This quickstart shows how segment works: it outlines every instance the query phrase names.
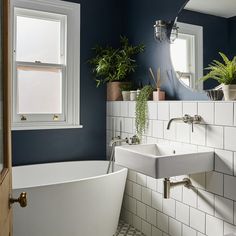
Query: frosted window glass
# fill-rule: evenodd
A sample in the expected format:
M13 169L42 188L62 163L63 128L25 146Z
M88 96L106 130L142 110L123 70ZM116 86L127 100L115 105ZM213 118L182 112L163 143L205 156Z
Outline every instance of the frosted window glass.
M18 114L62 114L62 73L61 69L41 68L21 66L17 67L18 101Z
M60 50L61 40L61 22L59 21L47 20L28 17L17 16L16 41L16 61L22 61L31 62L40 61L43 63L50 63L61 64L61 54Z
M171 44L171 57L174 69L176 70L174 71L185 72L189 72L188 59L188 47L187 40L178 38L178 39L175 40L173 44Z

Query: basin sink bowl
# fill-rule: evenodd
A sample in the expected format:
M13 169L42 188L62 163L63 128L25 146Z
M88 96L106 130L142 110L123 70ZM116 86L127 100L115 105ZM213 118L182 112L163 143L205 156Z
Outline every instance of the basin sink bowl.
M144 174L157 179L162 178L166 178L174 176L184 175L212 171L214 168L214 152L198 152L188 151L187 149L179 148L173 148L169 146L156 144L146 144L142 145L133 145L119 146L115 148L115 160L118 165L124 166L128 168Z

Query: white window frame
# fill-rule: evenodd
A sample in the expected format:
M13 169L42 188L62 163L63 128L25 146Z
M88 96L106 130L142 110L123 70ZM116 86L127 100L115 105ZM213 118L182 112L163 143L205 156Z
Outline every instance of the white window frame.
M37 17L42 17L43 14L47 19L50 18L50 13L57 14L66 16L67 25L67 29L61 29L67 34L64 34L67 48L62 49L65 61L61 62L62 64L58 64L19 62L16 63L15 52L15 46L16 44L14 34L15 36L15 21L14 23L11 29L12 35L12 50L11 54L13 62L12 65L12 74L13 78L12 89L12 130L24 130L47 129L74 128L82 128L80 121L80 4L56 0L11 0L11 19L13 20L15 16L15 11L22 12L23 16L25 9L37 11L32 15L36 17L39 11L43 12ZM17 89L16 66L18 65L26 66L29 65L36 67L41 67L58 68L62 69L63 76L62 103L62 114L30 115L25 114L26 120L22 119L22 114L17 114ZM58 119L53 119L54 115L58 115Z
M198 79L203 77L203 27L201 26L190 24L180 22L176 22L179 28L179 34L188 35L190 35L194 37L194 42L190 43L193 47L190 46L189 50L192 57L190 60L191 66L191 71L189 75L190 79L191 87L191 89L201 91L203 90L203 82Z

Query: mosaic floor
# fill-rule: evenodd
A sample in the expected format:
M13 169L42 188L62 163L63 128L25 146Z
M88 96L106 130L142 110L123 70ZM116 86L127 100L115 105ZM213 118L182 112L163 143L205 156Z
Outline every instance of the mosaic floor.
M115 236L145 236L145 235L133 227L126 223L122 221L120 221L117 229L117 234L116 232Z

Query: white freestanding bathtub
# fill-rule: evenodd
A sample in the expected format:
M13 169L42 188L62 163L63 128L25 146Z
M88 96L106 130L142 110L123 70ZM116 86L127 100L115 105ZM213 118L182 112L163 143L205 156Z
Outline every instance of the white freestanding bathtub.
M108 165L108 161L79 161L77 162L72 162L45 164L15 167L13 167L13 196L17 198L19 194L24 191L28 193L28 206L25 208L21 208L16 204L14 204L13 213L13 236L112 236L116 231L118 223L121 207L127 174L127 169L115 165L115 173L105 174Z

